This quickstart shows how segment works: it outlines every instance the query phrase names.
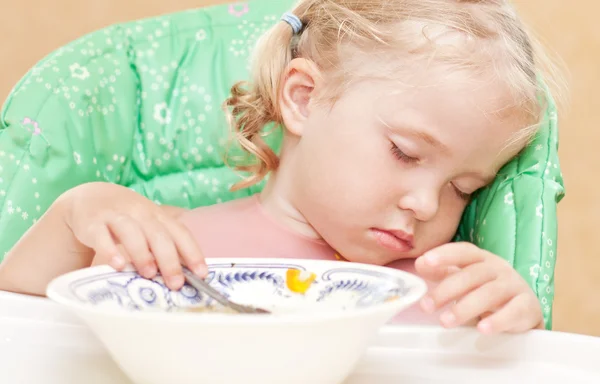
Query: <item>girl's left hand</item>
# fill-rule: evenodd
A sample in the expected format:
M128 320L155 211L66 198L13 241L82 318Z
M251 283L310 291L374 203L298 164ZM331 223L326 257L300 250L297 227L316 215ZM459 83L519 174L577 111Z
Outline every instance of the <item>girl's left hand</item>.
M512 266L503 259L470 243L449 243L429 251L416 260L415 266L418 273L425 279L440 283L422 299L421 304L424 311L431 313L453 302L448 311L442 313L440 320L443 326L450 328L464 325L473 320L478 321L477 327L480 332L487 334L506 332L513 333L524 332L531 329L545 329L541 307L536 296L525 281Z

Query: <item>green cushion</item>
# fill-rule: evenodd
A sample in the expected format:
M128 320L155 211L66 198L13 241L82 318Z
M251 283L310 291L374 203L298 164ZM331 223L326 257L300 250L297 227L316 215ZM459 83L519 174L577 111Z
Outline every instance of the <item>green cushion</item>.
M235 173L223 164L223 147L228 131L220 106L233 83L248 76L248 57L257 38L278 20L291 4L291 0L255 0L248 3L211 7L113 26L86 36L54 52L40 62L17 84L3 108L0 129L0 259L61 193L81 183L102 180L125 185L159 203L191 208L250 195L260 190L262 185L233 193L227 189L238 179ZM473 242L501 256L513 264L535 291L543 305L547 326L551 324L554 267L556 258L556 205L563 192L557 153L556 111L550 106L542 129L537 139L522 156L506 166L492 185L481 192L467 210L457 237ZM280 133L270 136L271 146L279 145Z

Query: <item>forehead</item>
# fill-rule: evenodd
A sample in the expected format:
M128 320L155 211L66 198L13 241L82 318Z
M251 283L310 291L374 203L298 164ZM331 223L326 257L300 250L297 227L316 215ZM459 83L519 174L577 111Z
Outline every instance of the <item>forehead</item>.
M484 161L488 163L506 162L520 151L525 144L525 139L515 143L513 138L525 125L517 109L512 107L511 94L497 81L484 81L476 80L464 73L454 73L440 76L434 73L428 78L424 77L415 85L403 85L377 84L379 97L374 109L384 122L400 129L404 126L414 131L419 131L436 139L450 149L454 156L466 161ZM497 160L490 160L491 156L497 157Z

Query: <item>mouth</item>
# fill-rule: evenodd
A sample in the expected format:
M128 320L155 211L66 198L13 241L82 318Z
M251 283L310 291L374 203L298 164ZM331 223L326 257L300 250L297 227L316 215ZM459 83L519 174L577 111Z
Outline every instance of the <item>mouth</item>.
M401 230L387 230L375 228L370 229L371 233L379 245L390 250L397 252L407 252L411 251L414 247L413 243L414 239L413 235L408 233Z

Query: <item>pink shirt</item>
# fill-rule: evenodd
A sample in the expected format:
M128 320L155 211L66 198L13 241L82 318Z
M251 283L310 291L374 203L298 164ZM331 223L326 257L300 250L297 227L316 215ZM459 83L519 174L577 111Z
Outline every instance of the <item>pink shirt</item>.
M200 246L205 257L210 258L232 257L239 258L285 258L331 260L336 260L336 251L325 242L303 236L280 224L263 209L257 195L251 197L211 206L198 208L183 214L181 220L188 228ZM393 321L394 323L429 324L438 324L439 314L431 315L425 314L417 304L398 315ZM413 259L397 261L387 266L416 274Z

